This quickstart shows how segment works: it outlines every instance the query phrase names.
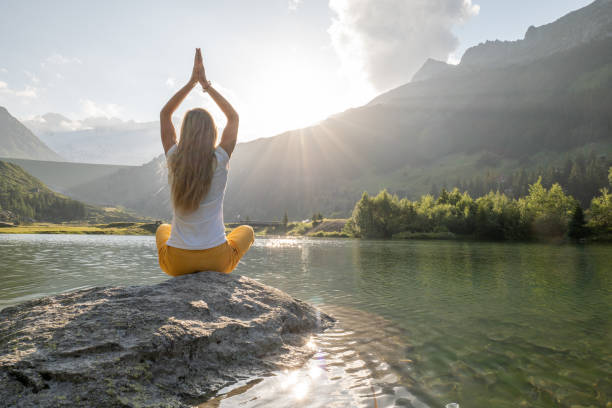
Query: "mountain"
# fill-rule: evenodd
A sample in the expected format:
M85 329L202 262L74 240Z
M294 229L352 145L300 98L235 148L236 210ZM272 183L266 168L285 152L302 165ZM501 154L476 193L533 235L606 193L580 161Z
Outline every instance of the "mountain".
M476 70L465 58L458 67L445 67L436 63L426 63L422 78L381 95L364 106L335 115L314 126L238 145L232 157L225 203L225 218L279 219L287 210L291 219L303 218L320 211L327 216L347 216L363 191L376 192L384 188L413 199L432 190L434 185L450 187L483 176L503 178L507 174L524 169L534 170L587 150L606 156L612 149L612 37L602 34L610 31L607 17L612 9L612 0L600 0L541 29L542 39L562 32L565 45L558 50L546 41L536 41L530 49L531 55L519 63L514 59L482 59ZM121 204L133 209L158 216L169 213L166 173L163 155L137 169L129 169L70 190L70 194L88 202ZM593 22L592 29L581 28L590 18Z
M0 106L0 157L6 157L58 161L64 160L40 140L29 130L8 112L6 108Z
M468 49L461 59L461 65L465 68L486 68L511 64L528 62L579 46L594 41L606 39L612 36L612 0L597 0L588 6L570 13L552 23L539 27L530 26L523 39L516 41L490 41Z
M44 183L52 190L63 194L72 188L80 185L87 184L102 177L110 175L122 169L132 168L136 166L94 164L84 163L65 162L7 158L0 157L0 160L18 165L27 172Z
M86 163L126 165L138 165L148 162L159 153L159 122L148 122L140 123L112 118L89 118L77 122L57 113L48 113L23 122L41 139L57 152L70 161Z
M141 166L121 169L113 173L68 189L66 193L70 196L90 203L107 206L120 206L135 210L141 214L152 217L169 219L171 212L169 193L167 183L167 168L163 154ZM161 141L159 147L161 151Z
M60 195L50 190L42 183L14 164L0 161L0 216L7 221L24 221L28 220L45 221L66 221L86 218L86 206L80 202Z
M5 222L59 222L76 221L99 222L134 221L140 221L141 218L117 209L109 209L92 206L57 193L48 188L45 184L25 171L18 165L4 161L0 161L0 221Z
M434 59L428 58L424 64L414 75L411 82L421 81L430 79L444 74L450 72L458 67Z

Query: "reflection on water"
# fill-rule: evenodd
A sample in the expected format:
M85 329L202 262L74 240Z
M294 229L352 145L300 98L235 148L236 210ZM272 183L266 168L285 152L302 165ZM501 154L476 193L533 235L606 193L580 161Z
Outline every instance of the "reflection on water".
M456 401L462 407L543 407L604 406L612 402L612 269L612 250L605 246L560 246L459 242L413 242L306 239L258 239L236 271L317 305L339 319L337 327L312 339L315 355L303 369L250 380L223 390L201 407L317 407L376 406L441 407ZM0 307L32 297L91 285L155 283L167 278L158 268L153 237L61 236L0 236Z
M315 353L312 359L299 370L279 372L254 384L246 386L239 384L220 391L219 396L201 405L201 408L247 406L302 407L383 407L396 405L403 406L426 407L424 403L418 400L399 380L402 372L407 373L411 372L411 360L399 359L407 345L403 342L401 329L392 322L378 316L354 309L339 307L327 307L326 312L332 313L338 320L338 325L334 328L313 337L311 343ZM350 330L343 329L349 325Z

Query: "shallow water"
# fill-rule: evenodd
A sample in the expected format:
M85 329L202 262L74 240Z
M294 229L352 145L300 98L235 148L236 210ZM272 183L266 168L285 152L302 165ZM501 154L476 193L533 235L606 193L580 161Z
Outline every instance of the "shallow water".
M279 288L303 300L314 303L338 319L337 327L311 339L315 355L300 371L279 373L228 387L201 407L383 407L387 406L440 407L455 401L462 407L543 407L606 406L612 399L612 247L458 242L325 240L327 239L259 239L235 271ZM0 308L31 298L89 286L156 283L167 278L158 268L153 237L52 235L0 235Z

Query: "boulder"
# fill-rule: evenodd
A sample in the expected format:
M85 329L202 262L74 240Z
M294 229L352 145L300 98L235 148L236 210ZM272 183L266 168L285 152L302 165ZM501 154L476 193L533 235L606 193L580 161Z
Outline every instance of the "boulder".
M333 319L309 305L273 288L239 275L202 272L170 279L152 286L100 287L36 299L0 311L0 404L21 407L114 407L121 406L184 407L195 405L211 397L219 389L237 381L265 374L277 369L300 367L314 352L307 344L311 334L333 326Z

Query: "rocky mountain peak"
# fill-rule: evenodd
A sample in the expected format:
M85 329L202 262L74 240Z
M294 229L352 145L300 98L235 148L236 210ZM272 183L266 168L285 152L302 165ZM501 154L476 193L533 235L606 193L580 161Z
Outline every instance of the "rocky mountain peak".
M588 42L597 40L612 36L612 0L598 0L583 8L572 12L562 17L555 22L538 27L530 26L522 40L512 41L488 41L468 49L461 60L461 66L471 68L488 68L519 63L524 63L575 47Z
M447 72L451 71L455 66L446 63L441 61L430 58L428 58L424 64L415 74L412 78L412 82L422 81L438 76Z

